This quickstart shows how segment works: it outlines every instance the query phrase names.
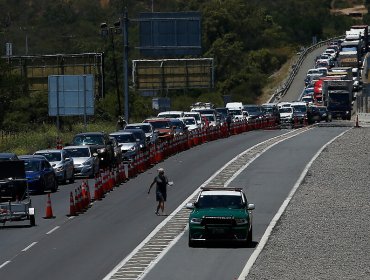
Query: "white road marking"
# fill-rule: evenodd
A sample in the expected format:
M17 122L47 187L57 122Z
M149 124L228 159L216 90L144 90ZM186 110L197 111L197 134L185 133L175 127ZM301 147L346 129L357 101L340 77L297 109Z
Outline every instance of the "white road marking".
M32 243L21 251L25 252L38 243L39 242L34 242Z
M241 157L257 147L261 146L275 139L282 138L285 140L298 135L307 131L312 128L305 128L305 129L288 132L266 140L248 149L235 157L228 162L218 170L199 187L181 204L146 237L131 253L118 264L116 266L112 271L103 278L103 280L115 279L119 279L119 270L128 262L159 232L171 219L185 207L187 203L197 196L201 188L206 186L215 178L225 169L237 159ZM163 251L155 258L150 263L140 276L132 279L142 279L153 268L155 264L159 262L163 257L176 243L183 235L187 229L187 225L184 230L173 240L169 243ZM275 145L284 140L280 140L270 145L263 150L263 152ZM254 161L257 157L261 155L261 152L250 161ZM288 135L292 133L292 136L288 136L284 138L284 136ZM229 183L230 179L226 182ZM115 278L116 272L117 274Z
M53 229L46 233L48 235L52 233L56 230L60 228L60 226L57 226L53 228Z
M1 269L11 262L12 261L8 261L4 262L4 263L0 265L0 269Z
M288 196L283 203L276 214L271 221L264 234L259 242L257 247L254 251L250 257L241 273L238 278L238 280L245 280L257 258L262 251L268 240L270 236L273 229L283 213L291 200L296 191L305 177L310 167L316 159L322 152L325 148L338 138L350 130L346 130L325 144L314 156L306 166L301 175L290 192Z

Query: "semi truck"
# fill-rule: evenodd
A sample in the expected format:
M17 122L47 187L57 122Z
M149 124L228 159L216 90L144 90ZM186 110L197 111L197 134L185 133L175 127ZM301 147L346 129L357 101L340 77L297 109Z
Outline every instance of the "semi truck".
M365 47L364 52L365 53L369 51L369 43L368 25L353 25L352 27L351 25L351 30L360 30L361 32L361 38L363 39Z
M353 80L324 80L322 87L322 93L324 105L326 106L331 113L333 118L341 118L344 120L350 120L351 118L352 103L354 99L353 90Z
M355 51L343 51L339 52L338 59L338 65L341 67L346 67L359 68L361 63L361 59L358 51L357 50Z

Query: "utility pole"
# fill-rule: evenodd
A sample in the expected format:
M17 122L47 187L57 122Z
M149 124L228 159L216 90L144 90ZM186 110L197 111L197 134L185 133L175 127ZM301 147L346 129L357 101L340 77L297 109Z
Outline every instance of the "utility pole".
M124 114L126 122L129 123L129 98L128 77L128 27L128 22L127 7L124 8L123 18L121 19L122 23L121 26L123 30L123 45L124 49L123 62L123 72L124 78L123 76L124 88Z

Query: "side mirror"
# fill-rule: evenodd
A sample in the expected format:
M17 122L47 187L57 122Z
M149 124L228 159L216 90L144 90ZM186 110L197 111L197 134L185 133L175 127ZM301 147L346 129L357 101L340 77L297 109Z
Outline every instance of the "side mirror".
M193 203L187 203L186 206L187 209L193 210L195 207Z
M255 205L253 204L248 204L248 205L247 209L250 210L254 210L255 209Z

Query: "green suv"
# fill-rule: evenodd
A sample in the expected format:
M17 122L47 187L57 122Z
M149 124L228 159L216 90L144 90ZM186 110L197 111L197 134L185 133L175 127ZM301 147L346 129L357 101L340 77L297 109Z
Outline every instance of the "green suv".
M192 247L198 242L207 241L237 241L249 247L252 245L252 218L251 211L255 208L255 204L248 204L247 198L242 188L201 187L201 191L195 203L187 203L186 208L192 209L189 219L189 246Z

